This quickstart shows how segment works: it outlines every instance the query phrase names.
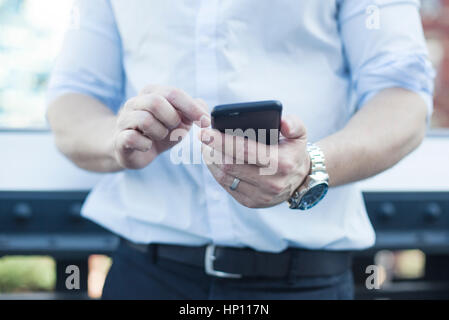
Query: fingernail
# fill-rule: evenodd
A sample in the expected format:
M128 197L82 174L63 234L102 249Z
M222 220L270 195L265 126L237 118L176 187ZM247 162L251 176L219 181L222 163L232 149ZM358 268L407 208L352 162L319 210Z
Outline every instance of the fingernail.
M208 144L211 142L212 137L211 130L207 129L202 129L200 133L200 139L203 143Z
M200 139L203 143L206 142L207 138L207 131L203 129L202 131L201 129L200 135Z
M200 121L200 125L202 128L206 128L210 126L211 124L211 120L209 116L203 115L202 117L201 115Z

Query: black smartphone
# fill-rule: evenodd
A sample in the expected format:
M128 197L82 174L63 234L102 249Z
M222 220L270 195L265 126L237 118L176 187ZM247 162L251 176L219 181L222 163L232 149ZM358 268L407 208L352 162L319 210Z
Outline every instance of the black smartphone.
M232 130L236 135L241 135L238 129L249 134L244 136L248 138L253 138L261 143L270 144L278 143L282 111L282 106L281 102L274 100L269 101L265 101L241 103L219 105L214 108L211 115L212 128L220 131L224 133L228 130ZM274 132L278 133L276 139L271 138ZM261 136L261 129L266 133ZM255 134L254 138L251 132ZM246 130L253 129L250 131Z

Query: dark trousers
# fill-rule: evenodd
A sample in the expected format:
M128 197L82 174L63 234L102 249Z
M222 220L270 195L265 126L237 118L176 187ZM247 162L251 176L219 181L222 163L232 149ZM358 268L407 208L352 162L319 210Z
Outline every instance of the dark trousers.
M252 299L257 300L278 300L353 299L353 283L352 274L350 270L342 274L324 277L291 277L283 279L260 279L256 278L236 279L222 279L209 276L200 268L178 263L161 258L157 258L151 253L144 253L132 248L122 242L113 257L113 263L107 277L103 292L103 299L114 299L161 300L182 299L205 300L211 299L236 300Z

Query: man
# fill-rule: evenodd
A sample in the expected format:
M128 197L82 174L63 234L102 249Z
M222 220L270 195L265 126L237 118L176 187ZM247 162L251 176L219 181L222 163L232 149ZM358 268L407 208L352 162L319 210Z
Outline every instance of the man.
M394 165L419 145L425 134L426 122L432 111L433 72L429 63L419 15L419 2L415 0L346 0L218 1L81 0L77 2L79 24L67 32L64 46L50 82L48 116L58 148L79 167L106 174L88 197L83 209L84 215L121 236L123 240L116 254L104 288L104 298L171 299L351 299L353 294L349 252L372 246L374 235L355 182L376 174ZM273 175L261 175L259 166L224 149L220 141L222 134L209 128L211 107L220 104L275 99L281 101L284 107L278 156L274 159L277 169ZM182 142L196 152L203 148L213 149L221 157L233 160L232 164L208 163L173 163L173 151L178 142L172 135L182 129ZM247 139L245 149L256 143Z

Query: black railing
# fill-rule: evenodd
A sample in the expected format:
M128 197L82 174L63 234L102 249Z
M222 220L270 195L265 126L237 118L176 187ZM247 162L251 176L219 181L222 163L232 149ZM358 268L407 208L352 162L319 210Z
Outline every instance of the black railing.
M362 299L381 298L449 298L449 209L449 192L366 192L364 197L369 215L377 234L376 245L371 249L359 252L355 255L353 269L357 286L357 297ZM65 297L71 293L65 288L66 266L75 264L80 268L81 282L81 290L76 291L77 295L69 297L82 298L87 296L87 259L92 254L111 254L119 243L118 237L97 225L81 217L80 209L87 195L87 191L71 192L0 192L0 255L49 255L55 258L57 266L56 297ZM384 250L421 249L426 255L426 269L425 276L418 280L397 282L387 290L366 290L363 285L366 278L365 267L374 263L374 257L377 251Z

